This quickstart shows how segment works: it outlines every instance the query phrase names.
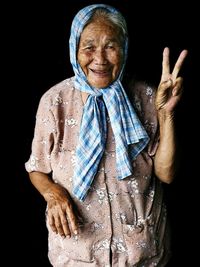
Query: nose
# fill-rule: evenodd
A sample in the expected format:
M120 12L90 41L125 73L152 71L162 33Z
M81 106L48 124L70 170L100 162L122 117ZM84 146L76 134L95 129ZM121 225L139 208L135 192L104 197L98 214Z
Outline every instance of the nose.
M103 65L107 63L107 61L106 54L104 49L99 48L98 50L97 48L94 54L94 63L97 65Z

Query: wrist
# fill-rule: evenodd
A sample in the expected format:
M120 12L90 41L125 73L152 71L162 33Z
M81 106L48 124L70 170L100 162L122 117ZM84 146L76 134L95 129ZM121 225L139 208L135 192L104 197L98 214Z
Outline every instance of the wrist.
M167 112L167 111L160 109L162 110L160 110L157 112L159 121L163 122L168 121L174 121L174 112Z
M57 195L58 187L57 189L58 185L53 182L54 183L52 183L46 188L42 194L42 195L47 202L55 198L55 195Z

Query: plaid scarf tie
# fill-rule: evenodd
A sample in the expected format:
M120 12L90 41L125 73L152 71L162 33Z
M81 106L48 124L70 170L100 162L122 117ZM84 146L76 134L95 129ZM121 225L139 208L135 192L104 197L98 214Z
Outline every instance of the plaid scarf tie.
M107 113L108 113L115 139L116 147L116 159L117 179L123 179L133 173L131 161L142 151L149 141L149 138L144 128L140 122L130 102L120 81L127 55L128 39L125 40L124 53L124 63L119 76L109 87L102 89L97 89L90 86L87 82L86 77L77 61L76 55L81 33L82 33L84 26L90 18L95 8L105 8L110 12L118 12L115 8L102 4L88 6L79 11L75 17L72 23L70 39L70 59L75 75L75 88L89 94L88 98L84 106L79 136L79 142L76 151L76 163L73 180L73 193L79 200L84 201L89 189L98 170L98 167L104 152L105 148L107 132Z

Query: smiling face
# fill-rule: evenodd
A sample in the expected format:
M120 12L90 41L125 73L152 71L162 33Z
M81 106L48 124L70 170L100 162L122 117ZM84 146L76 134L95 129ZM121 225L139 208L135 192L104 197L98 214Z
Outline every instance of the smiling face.
M111 23L100 20L92 22L85 27L81 35L78 49L77 58L80 65L83 71L87 78L89 84L96 88L104 88L111 84L118 76L121 69L122 64L123 60L123 52L121 40L120 36L120 31L114 26Z

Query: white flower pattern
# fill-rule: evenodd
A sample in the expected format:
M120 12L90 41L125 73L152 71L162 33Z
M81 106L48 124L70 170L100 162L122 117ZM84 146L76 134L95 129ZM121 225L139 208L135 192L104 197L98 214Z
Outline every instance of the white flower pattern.
M52 265L80 267L89 267L96 257L98 260L95 267L110 266L108 260L111 249L116 263L112 267L119 266L119 261L122 266L142 266L140 260L144 262L143 266L164 266L162 259L161 253L163 246L168 250L168 246L166 242L161 243L160 236L166 236L165 231L166 210L162 202L162 190L161 185L153 175L152 177L153 167L151 158L146 150L143 151L143 155L136 158L133 163L133 175L123 180L117 180L115 166L116 166L115 141L109 117L107 119L108 130L107 137L108 143L98 170L86 199L83 203L74 198L72 193L73 183L73 173L76 162L75 150L79 128L78 126L82 115L82 101L80 95L80 91L74 89L74 78L70 78L57 85L44 95L37 117L37 123L33 144L33 150L29 160L26 164L27 171L40 171L46 173L50 173L54 165L53 177L54 181L64 186L71 195L75 204L83 219L80 234L74 235L69 239L64 240L54 233L52 233L47 223L49 231L49 249L48 253L51 260ZM157 121L154 120L154 111L153 106L154 92L152 88L147 86L139 87L135 92L134 102L138 113L142 119L150 137L154 139L157 129ZM152 236L152 239L158 238L159 247L160 251L152 252L155 245L147 242L149 237L145 235L147 227ZM134 244L134 251L129 241L130 237L126 235L125 229L136 238L135 232L140 225L144 226L138 234L137 240ZM160 215L159 222L159 227L153 219ZM129 251L133 252L137 257L133 258ZM147 222L153 220L151 227ZM142 103L151 103L146 106ZM148 216L153 212L151 218ZM154 143L158 143L157 138ZM61 254L61 250L65 252ZM143 255L148 255L143 258Z
M77 125L77 121L73 118L69 119L66 119L65 121L65 125L70 126L72 128Z

